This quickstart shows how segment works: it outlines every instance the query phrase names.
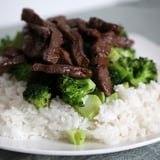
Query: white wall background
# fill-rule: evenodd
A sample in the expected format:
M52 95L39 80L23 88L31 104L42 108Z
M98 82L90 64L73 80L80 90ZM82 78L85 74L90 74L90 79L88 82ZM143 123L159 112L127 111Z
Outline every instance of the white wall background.
M81 11L98 7L105 6L112 6L119 3L128 1L126 2L138 1L136 0L0 0L0 26L1 28L6 26L15 24L16 23L20 23L21 15L22 8L26 7L31 8L33 9L43 17L53 16L56 15L61 14L72 13L77 11Z

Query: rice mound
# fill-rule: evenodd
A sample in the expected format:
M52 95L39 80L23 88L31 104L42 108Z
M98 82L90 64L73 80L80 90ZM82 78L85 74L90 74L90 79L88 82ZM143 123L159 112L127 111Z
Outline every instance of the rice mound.
M111 145L118 144L124 142L133 141L139 138L154 134L160 133L160 84L156 82L152 81L151 83L146 85L142 83L139 84L138 88L124 88L123 85L118 85L114 88L118 93L120 98L116 100L111 103L106 103L101 105L99 114L95 117L93 121L89 121L85 118L79 115L74 109L74 108L67 104L57 97L51 101L50 107L43 108L38 110L31 104L30 104L23 99L22 93L24 90L26 85L25 82L18 82L8 74L3 74L0 78L0 137L8 137L14 139L33 139L42 138L54 140L57 139L63 139L67 138L67 131L71 129L78 128L86 130L87 134L87 140L90 140Z

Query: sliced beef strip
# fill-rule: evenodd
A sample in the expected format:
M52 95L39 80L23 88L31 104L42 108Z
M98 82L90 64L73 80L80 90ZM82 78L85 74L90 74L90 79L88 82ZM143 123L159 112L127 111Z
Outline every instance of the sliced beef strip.
M79 18L75 18L77 19L71 19L67 20L67 24L72 28L76 28L74 27L78 28L78 29L80 32L81 33L85 36L83 37L90 37L95 39L100 37L101 35L101 33L96 29L95 29L88 27L88 24L83 20Z
M92 71L86 68L70 65L60 64L49 65L37 63L36 63L32 66L32 70L35 71L39 71L44 72L50 74L63 74L68 75L75 78L79 78L79 79L92 77Z
M126 37L119 36L115 36L114 42L113 42L115 47L118 47L129 48L133 45L134 41L129 39Z
M66 43L70 46L71 50L70 53L71 51L71 56L73 60L73 63L76 63L74 64L79 66L86 67L89 65L89 60L85 54L83 50L83 41L82 37L77 30L74 30L70 28L70 27L65 20L65 19L60 18L62 19L55 19L55 23L56 23L58 27L65 36L69 41L69 43Z
M44 49L43 55L43 59L44 61L49 63L50 64L54 64L58 63L58 62L60 58L60 48L56 48L48 47L45 51Z
M79 33L78 31L74 31L74 35L76 38L76 40L72 41L71 50L73 56L73 60L75 61L78 66L87 67L88 67L88 66L90 62L90 60L89 60L84 52L83 41L82 37Z
M56 16L48 18L47 21L51 22L52 23L56 23L57 25L57 22L64 21L66 21L67 20L65 16L61 15L57 16Z
M104 91L105 96L110 96L113 92L113 90L111 82L109 73L108 68L106 65L100 65L102 66L97 66L94 70L93 72L94 76L94 77L96 84L100 90Z
M92 56L91 63L94 67L93 72L95 81L98 88L104 92L106 96L109 96L113 91L112 92L112 87L109 73L108 68L109 64L108 55L110 52L112 45L112 44L109 39L108 41L106 38L102 37L100 38L98 38L96 42L93 45L91 49ZM107 42L109 41L109 43Z
M33 30L41 37L45 40L46 40L50 37L51 33L50 29L44 26L36 25L38 24L28 23L28 26Z
M109 66L109 61L108 56L104 56L106 57L98 57L92 58L91 63L91 65L95 66L100 65L104 65Z
M97 85L100 90L104 91L105 95L108 96L112 93L112 87L110 78L109 74L108 69L109 62L108 57L109 54L113 43L112 42L112 37L107 37L107 38L102 35L101 36L101 37L97 39L95 43L92 45L91 50L91 54L92 58L91 60L91 64L94 65L94 69L93 72L95 81Z
M30 58L35 57L42 57L42 55L43 51L46 46L43 41L42 41L37 37L35 36L33 39L33 35L32 37L29 33L28 35L24 35L23 38L23 43L24 41L23 46L23 50L25 55Z
M52 64L60 63L69 64L73 64L72 61L72 60L68 51L61 47L57 47L55 48L50 44L49 48L48 46L47 52L46 50L43 55L43 59L47 62L51 63Z
M6 66L11 66L16 64L25 63L26 61L25 57L23 56L25 55L17 55L17 56L10 58L5 57L0 63L0 65L1 67Z
M50 36L52 31L52 27L51 24L47 22L48 21L42 19L39 15L35 13L32 9L24 8L22 12L21 19L25 21L28 25L29 29L30 28L41 37L44 37L42 38L46 39Z
M63 35L61 33L53 23L52 27L53 25L52 30L52 34L50 40L49 46L48 49L47 48L43 54L43 60L44 60L50 63L55 64L57 63L60 57L60 48L63 43Z
M97 58L102 57L100 58L107 57L109 55L110 51L114 44L114 40L115 36L114 32L108 32L104 35L103 33L100 38L97 39L93 45L92 45L91 49L90 53L91 51L92 58L96 58L99 57Z
M57 63L59 58L60 58L59 49L63 42L63 36L62 34L54 24L44 20L37 15L33 10L28 9L24 9L22 15L22 20L25 20L28 24L28 28L31 29L32 29L32 34L27 34L24 38L26 46L24 47L25 51L26 54L33 57L39 57L43 56L43 59L45 61L53 64ZM40 45L39 47L39 42L41 42L46 45ZM33 48L29 47L31 46L31 43ZM37 33L37 35L35 35L33 34ZM30 16L30 18L27 17ZM35 18L35 22L34 20ZM37 45L38 43L38 47Z
M25 55L30 58L35 57L42 57L43 50L46 46L46 43L30 28L29 27L27 24L23 29L22 31L23 39L23 45L22 49L23 49Z
M9 57L11 58L5 57L0 61L0 74L2 74L8 72L9 72L10 68L15 65L18 64L25 63L26 61L25 57L22 55L17 55L14 57Z
M27 8L24 8L22 12L21 19L27 22L28 23L36 24L42 26L46 26L46 22L37 14L31 9Z
M60 52L60 57L58 63L61 64L68 64L73 65L69 52L66 52L68 51L62 48L60 48L59 54Z
M122 26L115 24L106 22L99 18L95 17L91 17L89 20L89 25L91 28L95 28L99 30L99 31L103 33L106 32L112 31L116 33L116 34L120 34L124 29Z
M4 57L8 57L9 58L14 57L18 55L23 54L23 50L12 46L5 46L3 49L3 55Z
M53 48L55 48L60 47L63 43L63 35L62 34L56 26L55 24L50 24L50 26L52 33L50 42Z
M116 35L115 33L111 31L112 32L109 32L102 34L102 38L107 44L111 44L113 48L114 47L117 47L128 48L132 46L134 42L135 41L131 40L127 37L125 37L120 35Z

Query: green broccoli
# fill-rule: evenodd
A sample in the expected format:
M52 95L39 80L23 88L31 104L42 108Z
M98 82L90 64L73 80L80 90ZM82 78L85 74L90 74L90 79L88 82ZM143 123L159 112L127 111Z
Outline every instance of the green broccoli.
M140 82L148 84L151 80L157 80L157 73L156 64L151 60L147 58L141 58L143 57L137 58L132 59L130 58L125 57L121 58L115 63L110 64L109 69L111 80L113 85L115 85L128 82L130 86L134 86L137 87L139 83Z
M127 57L132 59L135 58L135 50L130 48L125 48L113 47L110 52L109 55L109 60L111 63L115 63L119 59L123 57Z
M111 80L113 86L119 84L121 84L127 81L127 79L126 79L128 75L128 72L127 72L125 67L122 66L118 63L113 63L115 64L110 64L109 67L110 76Z
M80 113L83 117L85 117L89 120L93 120L93 119L99 112L100 104L101 106L102 102L98 96L94 94L90 94L84 97L84 107L81 107L75 106L75 108L79 114Z
M68 131L68 135L71 142L72 143L76 145L79 145L84 144L86 136L86 131L85 131L81 129L77 128L78 129L73 129Z
M146 84L150 82L152 80L157 81L157 70L156 65L153 61L148 59L149 58L144 58L140 57L140 58L135 59L130 62L130 71L128 75L128 79L131 85L136 86L138 86L138 83L141 82L146 83Z
M112 93L110 96L109 95L106 99L106 102L109 103L110 103L119 98L119 96L117 92Z
M99 96L97 97L101 100L102 104L105 103L106 99L104 92L100 90L97 88L96 88L94 92L91 94L95 94L93 95Z
M64 101L72 106L77 106L82 107L84 106L83 97L94 91L96 86L94 82L90 79L89 78L83 79L77 79L64 75L62 75L60 79L60 86L59 84L60 91L62 95L62 98Z
M84 79L75 79L68 76L63 75L61 78L60 83L60 90L62 95L62 99L67 103L74 107L76 111L84 117L89 118L87 119L92 120L94 117L99 111L100 106L103 102L104 104L105 98L104 93L96 89L96 85L95 84L92 80L88 78Z
M31 64L25 63L24 64L20 64L14 65L11 69L11 75L12 75L19 81L27 81L30 77L32 73L32 69L31 71L32 65Z
M1 39L0 42L0 56L2 54L3 50L4 47L7 46L13 46L19 48L23 47L22 46L22 33L21 32L17 32L17 33L13 39L12 40L9 36L5 36L7 37Z
M49 106L50 101L51 97L51 92L50 94L48 86L43 85L39 84L31 84L33 85L28 85L24 92L23 91L23 96L25 100L34 105L36 105L34 106L38 109L40 108Z

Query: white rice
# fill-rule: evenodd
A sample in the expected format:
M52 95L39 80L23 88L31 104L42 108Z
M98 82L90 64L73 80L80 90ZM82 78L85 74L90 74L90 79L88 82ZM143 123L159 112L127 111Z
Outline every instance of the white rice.
M44 138L53 140L56 139L62 139L67 138L67 131L74 128L79 128L87 131L87 140L94 140L101 143L105 143L110 145L117 144L128 141L133 141L139 138L150 135L160 133L160 83L152 82L147 85L141 83L137 89L131 88L126 89L121 85L116 86L116 90L120 97L119 99L114 101L111 103L106 103L101 106L99 114L95 117L93 121L89 121L81 116L70 106L66 104L58 98L53 99L49 108L44 108L37 110L34 106L23 100L22 93L25 88L25 82L18 82L15 80L10 78L11 77L7 74L0 76L0 136L5 137L16 139L25 139Z

